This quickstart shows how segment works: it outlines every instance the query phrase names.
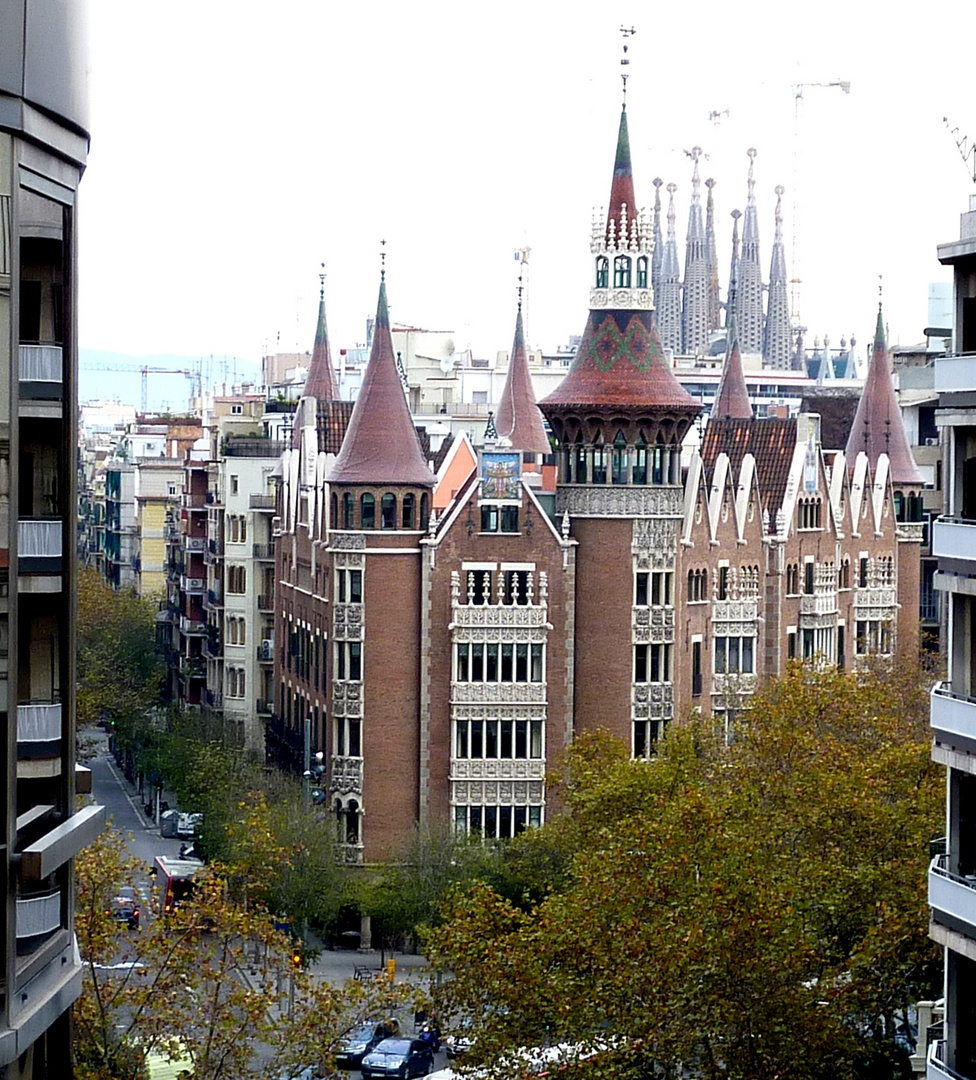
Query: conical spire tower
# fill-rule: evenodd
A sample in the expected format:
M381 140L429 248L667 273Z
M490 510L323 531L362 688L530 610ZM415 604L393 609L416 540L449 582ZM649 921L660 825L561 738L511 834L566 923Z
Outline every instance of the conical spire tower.
M753 413L744 376L738 338L736 317L733 311L729 319L727 331L727 348L725 361L717 393L710 414L711 419L752 419Z
M424 459L399 376L392 342L384 271L381 277L371 352L362 383L339 454L328 478L331 484L354 485L408 485L420 488L433 487L434 479Z
M742 246L737 287L737 316L741 347L746 352L761 353L763 341L763 292L760 256L758 221L755 197L754 162L757 152L754 148L749 148L748 155L750 160L747 183L748 191L743 223Z
M701 356L707 351L709 320L709 272L700 198L700 182L698 160L703 150L696 145L691 152L693 160L692 192L686 241L685 274L683 288L682 345L684 353L695 356Z
M887 454L890 462L890 473L893 484L919 488L924 483L911 454L892 380L881 307L879 302L877 322L869 369L847 445L846 454L848 466L852 467L859 452L865 451L873 470L881 454Z
M681 322L682 308L680 267L676 239L674 197L676 185L670 182L667 186L669 201L667 215L667 236L664 247L659 288L655 295L658 327L663 347L673 355L681 350L682 327Z
M710 333L719 329L721 324L721 309L720 290L715 231L713 190L716 184L714 178L709 178L704 182L707 189L705 234L708 275L708 328Z
M779 370L789 370L791 366L791 336L788 280L783 235L782 198L785 190L781 184L775 188L777 199L775 213L775 231L771 257L767 306L763 350L764 366Z
M656 308L659 303L659 295L662 277L662 272L664 249L661 226L661 200L660 191L663 181L659 176L652 181L655 189L653 220L653 247L651 267L651 280Z
M562 383L540 405L565 453L569 454L569 442L621 442L622 450L659 441L674 449L668 453L668 475L678 476L680 443L699 407L675 379L657 331L650 285L651 224L632 210L633 188L625 107L621 114L607 223L595 221L591 233L591 251L594 261L594 285L590 291L590 314L572 366ZM673 240L673 199L668 230ZM564 460L564 477L568 475L569 459ZM604 434L604 425L615 429Z
M508 372L495 419L497 437L508 440L512 448L523 452L549 454L551 449L544 427L543 418L535 399L525 343L521 302L517 314L514 340Z
M315 398L319 401L329 401L338 400L340 396L332 362L327 325L324 291L325 273L320 273L320 293L317 325L312 355L303 390L303 396Z
M730 213L733 220L732 251L726 306L726 327L729 327L732 316L736 314L738 303L738 284L739 278L740 256L739 220L742 216L741 210L735 209Z

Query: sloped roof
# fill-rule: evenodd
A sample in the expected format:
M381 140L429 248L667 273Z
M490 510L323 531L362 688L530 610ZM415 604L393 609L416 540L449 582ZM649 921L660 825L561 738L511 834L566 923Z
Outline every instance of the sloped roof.
M510 364L504 388L498 406L495 422L496 430L499 437L507 438L513 448L521 451L548 454L551 448L545 432L542 415L536 402L529 369L525 344L522 313L519 306Z
M709 471L713 469L718 455L723 452L727 454L734 471L738 473L746 453L752 454L756 463L756 479L763 507L773 519L783 503L797 438L797 423L795 418L733 419L718 418L709 421L704 434L700 454Z
M606 240L610 243L610 220L615 222L616 238L620 236L622 214L621 209L625 204L628 223L635 218L637 213L633 179L626 109L625 105L621 112L607 220Z
M540 403L545 406L555 405L658 408L686 411L696 415L701 407L684 389L675 377L663 349L652 312L635 310L596 310L590 312L580 344L569 372L559 386Z
M710 414L712 418L752 419L753 413L743 372L741 354L739 346L736 321L734 312L730 315L727 335L728 343L726 356L715 400Z
M323 286L320 293L317 327L312 355L303 390L303 396L314 396L317 400L330 401L340 398L332 362L327 326Z
M800 413L815 413L821 416L821 444L825 450L838 450L847 446L861 392L855 387L816 387L806 390L801 401Z
M350 422L354 407L354 402L338 400L317 400L317 422L318 446L320 452L335 454L340 452L345 434Z
M909 447L891 376L881 307L879 303L875 338L867 377L846 447L846 457L849 464L855 462L858 452L865 451L873 471L881 454L886 452L890 461L890 475L894 483L921 486L924 482L916 466Z
M330 483L349 484L403 484L432 487L435 481L422 452L420 442L407 405L392 346L385 281L381 279L371 353L340 452L328 478Z

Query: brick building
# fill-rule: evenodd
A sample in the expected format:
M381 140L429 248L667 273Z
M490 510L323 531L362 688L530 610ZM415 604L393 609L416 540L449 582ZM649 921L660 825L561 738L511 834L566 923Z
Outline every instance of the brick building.
M395 359L382 280L369 365L355 407L338 401L327 341L317 347L277 486L274 712L268 728L268 754L295 768L307 768L308 756L322 750L327 767L323 787L349 862L378 861L403 851L417 822L491 836L508 836L546 820L546 773L578 732L608 729L640 759L651 756L663 726L699 710L728 726L761 680L782 673L790 657L851 667L868 654L916 649L921 486L894 401L881 320L866 389L846 452L824 453L816 414L787 419L753 419L733 327L719 394L699 452L682 448L701 407L678 383L660 340L650 279L654 231L636 208L625 111L621 116L608 216L589 237L593 266L588 320L571 370L538 407L533 399L520 312L499 415L470 461L466 476L441 468L439 486L424 439L412 423Z

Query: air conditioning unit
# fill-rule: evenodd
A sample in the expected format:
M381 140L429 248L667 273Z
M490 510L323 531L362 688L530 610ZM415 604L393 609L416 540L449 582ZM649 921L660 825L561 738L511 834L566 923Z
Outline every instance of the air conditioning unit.
M261 642L259 655L261 660L269 661L273 659L274 647L274 643L273 639L265 639Z
M930 447L937 446L939 445L939 441L937 437L927 437L924 441L924 445Z

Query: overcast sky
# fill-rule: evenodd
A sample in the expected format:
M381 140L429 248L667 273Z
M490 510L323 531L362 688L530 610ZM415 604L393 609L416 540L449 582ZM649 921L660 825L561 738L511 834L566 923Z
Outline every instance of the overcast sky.
M590 214L607 202L620 100L620 24L633 25L628 105L638 203L651 208L655 175L674 182L682 262L692 171L683 150L703 146L702 178L715 176L722 291L727 285L732 209L745 205L747 148L754 145L764 277L768 271L776 184L785 185L787 261L792 262L792 191L798 189L802 314L810 335L869 337L874 327L879 273L883 275L886 318L894 341L918 341L927 320L927 283L949 277L935 259L935 245L958 237L958 217L975 189L942 118L976 139L976 105L966 61L941 63L974 37L976 5L965 2L882 7L863 3L590 5L497 1L484 5L376 0L367 3L96 0L92 5L92 147L81 193L80 306L81 346L135 354L228 355L255 362L264 351L312 346L320 264L324 261L330 331L336 347L361 342L377 297L380 239L386 239L389 300L394 321L455 332L457 345L489 357L512 342L518 248L531 246L526 329L532 342L551 350L582 331L587 316ZM794 84L849 79L852 91L808 87L796 111Z

